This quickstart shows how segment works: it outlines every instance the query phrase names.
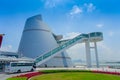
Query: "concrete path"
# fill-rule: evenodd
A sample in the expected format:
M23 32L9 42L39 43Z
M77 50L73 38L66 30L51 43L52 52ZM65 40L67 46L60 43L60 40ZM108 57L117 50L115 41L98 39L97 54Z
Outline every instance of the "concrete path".
M0 73L0 80L5 80L10 77L18 75L19 74L10 74Z
M8 78L19 75L24 74L26 73L16 73L12 74L0 73L0 80L6 80Z

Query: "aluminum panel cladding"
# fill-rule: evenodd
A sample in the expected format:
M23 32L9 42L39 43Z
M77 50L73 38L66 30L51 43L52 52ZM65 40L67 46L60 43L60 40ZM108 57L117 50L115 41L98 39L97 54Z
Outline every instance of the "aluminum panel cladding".
M54 37L53 36L51 31L46 24L46 23L43 22L41 15L38 15L31 17L27 19L22 35L22 37L19 45L18 52L19 54L23 54L23 55L28 57L35 58L40 55L44 53L49 51L58 46L58 45Z

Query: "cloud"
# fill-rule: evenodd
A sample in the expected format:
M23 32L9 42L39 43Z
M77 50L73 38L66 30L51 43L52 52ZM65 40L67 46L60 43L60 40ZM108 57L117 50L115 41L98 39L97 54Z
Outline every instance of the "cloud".
M115 54L115 51L108 46L103 42L99 42L101 43L97 43L98 55L100 63L102 61L110 61L114 60L114 62L117 58L116 59L117 55L113 55ZM86 61L86 53L85 44L84 43L81 43L77 44L73 46L66 50L69 55L70 56L72 60L77 60L81 59L82 61ZM93 61L97 60L95 58L95 53L93 49L91 51L91 55L92 61Z
M113 48L109 48L111 47L107 45L103 42L99 42L101 43L98 43L98 51L99 59L102 61L110 61L115 60L113 61L117 60L117 55L114 55L118 53L115 53L116 51L115 52ZM119 58L118 57L118 59L119 59Z
M76 5L75 4L72 8L71 12L70 10L70 15L72 15L72 16L77 14L81 14L83 12L82 8L81 8Z
M96 5L95 7L93 3L85 3L84 6L87 10L87 12L92 12L96 9Z
M84 44L77 44L73 46L66 50L69 55L72 59L73 60L79 60L80 59L85 60L85 54L82 54L86 52L85 51ZM70 32L72 33L68 33L63 36L63 39L71 39L79 35L80 34L82 33L76 32Z
M76 5L73 6L69 13L69 16L74 17L76 15L81 14L87 12L89 13L94 11L96 9L96 5L95 7L93 3L84 3L84 4L80 6Z
M106 44L102 42L97 45L102 49L104 50L101 50L105 52L103 53L109 54L113 53L112 49L110 48L106 45L104 45Z
M11 51L12 47L12 45L8 45L8 46L1 47L0 50L1 51Z
M115 33L113 31L109 31L108 34L111 38Z
M96 27L101 28L105 25L102 24L97 24Z
M68 33L63 36L63 39L71 39L79 35L80 34L82 33L76 32L70 32L72 33Z
M114 61L120 58L117 58L120 56L114 55L120 53L118 52L117 52L112 48L110 46L106 45L104 41L100 42L97 42L97 47L99 58L100 63L102 61L110 61L114 60ZM77 60L81 59L82 61L86 61L86 53L85 44L84 43L81 43L77 44L73 46L66 50L69 55L70 56L72 60ZM66 33L68 34L64 35L64 39L69 39L73 38L78 35L82 33L77 32L73 32L71 33ZM93 49L91 53L92 61L95 61L95 53ZM110 35L112 34L113 35L114 34L111 30ZM91 46L93 46L92 44Z
M69 55L70 56L72 60L79 60L80 59L84 61L86 60L85 47L85 45L80 43L78 44L77 44L73 46L66 50Z
M64 1L62 0L42 0L42 2L44 2L45 7L48 8L53 8L57 6L57 5L62 3Z

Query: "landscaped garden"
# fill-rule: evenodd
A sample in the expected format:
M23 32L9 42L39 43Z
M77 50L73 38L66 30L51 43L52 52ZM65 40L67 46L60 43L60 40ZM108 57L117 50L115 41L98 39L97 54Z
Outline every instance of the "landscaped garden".
M30 80L120 80L120 73L110 72L95 71L83 70L42 70L44 71L30 73L28 74L21 75L7 79L8 80L28 80L30 78L31 78Z
M45 74L37 76L31 78L31 80L120 80L120 76L113 75L109 74L97 73L92 72L94 71L90 71L82 70L83 71L79 70L50 70L52 71L47 70L49 71L43 71Z

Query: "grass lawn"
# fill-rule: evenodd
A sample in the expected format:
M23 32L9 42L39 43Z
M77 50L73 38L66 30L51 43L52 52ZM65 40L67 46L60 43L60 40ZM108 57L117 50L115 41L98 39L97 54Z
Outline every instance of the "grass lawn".
M15 77L13 78L9 78L6 80L27 80L27 78L25 77L21 77L17 78L19 77Z
M113 75L107 74L94 73L88 72L60 72L58 73L49 73L37 76L31 78L31 80L120 80L120 76Z

